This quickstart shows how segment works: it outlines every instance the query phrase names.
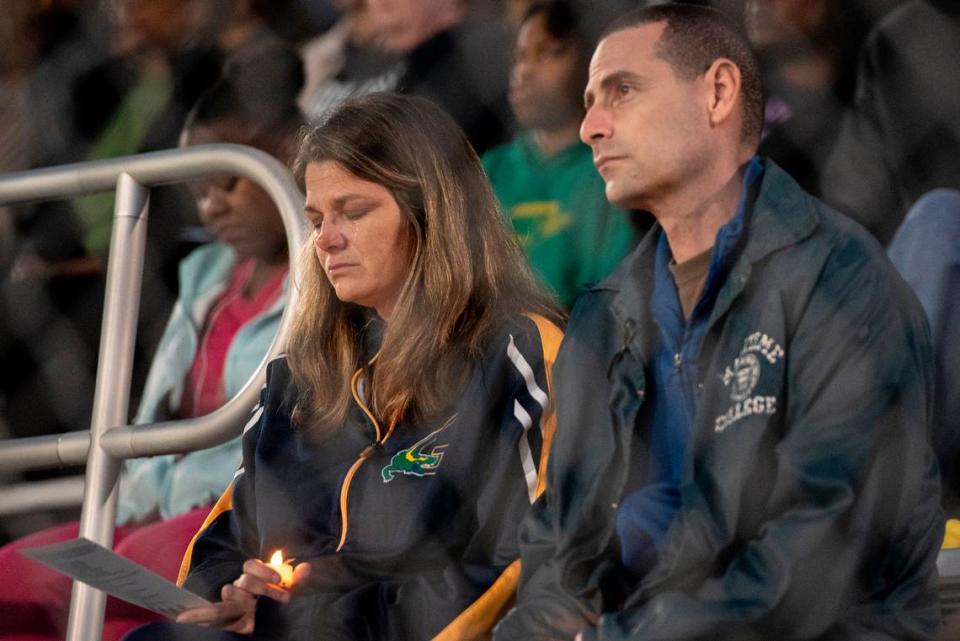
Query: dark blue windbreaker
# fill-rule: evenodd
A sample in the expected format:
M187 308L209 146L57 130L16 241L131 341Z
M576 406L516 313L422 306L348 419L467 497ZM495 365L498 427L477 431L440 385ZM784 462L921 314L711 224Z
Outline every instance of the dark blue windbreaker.
M929 442L932 394L932 362L926 321L914 296L889 263L878 243L859 226L807 195L776 165L768 161L744 246L716 298L697 363L696 410L680 486L681 503L655 567L638 583L629 581L622 569L613 520L630 474L644 474L649 432L649 404L645 402L656 326L650 315L655 246L661 231L656 227L614 274L580 299L572 314L555 369L558 428L548 471L548 490L521 529L522 573L517 606L494 631L496 641L571 640L582 629L584 641L731 639L930 639L940 619L935 562L942 534L937 467Z

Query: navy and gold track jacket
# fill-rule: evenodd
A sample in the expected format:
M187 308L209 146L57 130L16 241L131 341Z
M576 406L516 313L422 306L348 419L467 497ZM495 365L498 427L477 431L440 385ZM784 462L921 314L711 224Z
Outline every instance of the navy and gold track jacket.
M400 424L388 434L364 402L362 369L354 379L354 400L345 427L318 445L291 424L290 413L297 395L285 358L269 365L267 383L243 438L243 465L187 551L180 577L184 586L209 599L218 600L221 587L239 577L246 558L266 560L280 548L286 558L310 562L313 568L308 584L286 605L261 597L257 607L256 637L295 639L390 639L409 641L436 637L461 639L484 633L503 612L512 597L519 572L517 526L542 488L544 467L555 421L549 400L551 368L561 336L560 329L539 316L512 320L490 339L486 357L475 363L454 414L427 425Z

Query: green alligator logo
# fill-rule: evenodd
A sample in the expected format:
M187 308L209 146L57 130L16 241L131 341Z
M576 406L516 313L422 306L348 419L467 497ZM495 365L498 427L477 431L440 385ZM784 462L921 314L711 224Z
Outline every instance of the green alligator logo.
M434 445L439 432L445 429L445 425L406 449L398 451L391 459L390 463L382 469L382 477L385 484L392 481L395 475L400 474L422 477L435 474L435 470L440 464L446 444ZM425 451L432 446L430 452Z

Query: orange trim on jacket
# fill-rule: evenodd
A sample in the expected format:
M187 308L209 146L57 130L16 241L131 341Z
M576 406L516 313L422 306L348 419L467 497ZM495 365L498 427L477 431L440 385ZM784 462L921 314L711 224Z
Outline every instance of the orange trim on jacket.
M232 482L214 505L196 533L191 540L187 548L183 557L177 579L177 585L182 586L185 581L190 570L192 560L192 556L195 543L201 535L219 516L232 509L233 487Z
M431 641L472 641L476 639L486 638L489 632L500 618L506 613L513 601L522 563L517 559L510 564L487 591L469 606L439 633Z

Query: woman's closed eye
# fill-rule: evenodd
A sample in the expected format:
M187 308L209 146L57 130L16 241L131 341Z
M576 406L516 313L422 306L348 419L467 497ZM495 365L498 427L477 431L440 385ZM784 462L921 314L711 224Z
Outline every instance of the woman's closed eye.
M366 208L358 208L346 210L342 213L347 220L353 221L358 220L362 218L370 212L373 209L368 207Z

